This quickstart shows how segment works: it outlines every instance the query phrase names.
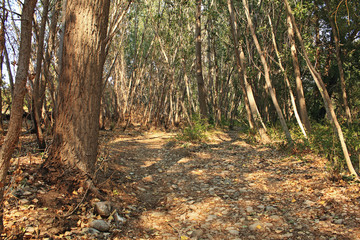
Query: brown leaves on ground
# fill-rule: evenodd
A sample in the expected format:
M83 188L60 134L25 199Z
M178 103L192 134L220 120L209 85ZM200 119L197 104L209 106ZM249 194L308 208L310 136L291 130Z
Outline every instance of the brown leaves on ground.
M50 186L46 181L47 176L37 170L42 160L39 156L31 155L31 165L27 154L13 159L11 180L13 181L5 203L5 224L7 239L42 239L47 237L65 239L211 239L360 239L360 206L359 183L331 182L326 171L324 160L309 153L300 157L280 153L274 148L262 145L249 145L235 132L225 133L221 132L213 133L207 143L197 144L178 143L173 140L174 134L161 132L131 132L103 132L101 136L102 142L100 150L97 187L103 195L114 207L124 220L121 225L112 224L110 232L96 235L83 232L92 220L100 218L94 214L93 203L97 200L91 194L84 198L87 191L82 187L73 186L72 190L62 187L65 183Z

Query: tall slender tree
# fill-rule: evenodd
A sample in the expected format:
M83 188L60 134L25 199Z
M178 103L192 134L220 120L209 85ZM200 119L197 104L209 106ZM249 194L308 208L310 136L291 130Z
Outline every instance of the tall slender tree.
M23 6L21 18L21 35L19 51L18 67L15 79L14 93L11 112L10 121L7 134L0 150L0 233L3 229L3 204L4 190L7 183L6 178L10 164L10 160L14 151L16 143L18 142L20 133L23 113L23 108L24 98L26 91L26 84L28 77L28 75L31 51L32 27L32 23L34 11L37 0L25 0Z
M200 113L204 119L208 117L208 111L206 101L206 94L202 68L202 48L201 27L201 18L202 0L196 0L196 17L195 32L196 62L196 76L198 87L198 97L200 109Z

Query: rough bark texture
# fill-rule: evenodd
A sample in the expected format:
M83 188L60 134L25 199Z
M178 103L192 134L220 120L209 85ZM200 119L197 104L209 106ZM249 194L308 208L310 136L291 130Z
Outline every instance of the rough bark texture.
M196 16L195 36L196 56L196 76L198 87L198 97L200 108L200 113L202 117L207 118L208 116L208 112L206 102L206 94L205 87L202 70L202 56L201 41L202 43L201 34L201 8L202 2L201 0L197 0L196 3L197 3Z
M296 85L296 91L299 109L300 115L301 120L305 127L307 131L311 130L310 122L308 117L305 99L304 95L302 82L301 77L300 67L297 52L295 42L293 27L291 21L290 16L287 16L288 28L288 34L291 47L291 53L294 70L295 79Z
M94 172L98 145L99 119L100 105L102 89L102 78L103 66L105 59L105 36L106 38L110 0L68 0L66 7L66 14L64 42L59 83L59 88L57 104L57 109L53 144L49 160L67 169L79 170L91 177Z
M26 83L28 74L31 51L32 20L36 3L36 0L25 0L22 13L21 22L21 38L19 52L19 56L17 73L15 79L14 95L13 97L12 108L8 130L8 132L2 145L0 152L0 224L0 233L3 229L3 198L5 186L7 185L6 178L12 155L19 138L21 127L23 112L23 108L24 96L26 92Z

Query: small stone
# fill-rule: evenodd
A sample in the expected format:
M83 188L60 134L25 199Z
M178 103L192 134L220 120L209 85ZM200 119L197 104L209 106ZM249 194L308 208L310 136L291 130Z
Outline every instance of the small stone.
M230 227L226 229L230 234L234 235L238 235L239 233L239 231L232 227Z
M203 233L204 232L200 229L193 231L190 236L192 238L198 239Z
M99 202L95 203L95 210L100 216L104 217L108 217L111 213L111 203L107 201L103 202Z
M23 192L24 197L25 196L29 196L33 194L29 191L27 191Z
M257 208L262 209L266 208L265 207L265 206L261 204L262 205L258 205Z
M277 209L275 207L271 206L266 206L265 210L268 211L274 211Z
M87 234L98 234L101 232L97 230L98 229L90 228L84 228L82 231L82 233Z
M27 199L21 199L19 200L21 204L28 204L30 201Z
M342 219L337 219L333 221L335 222L333 223L338 224L343 224L344 220Z
M95 220L91 222L89 226L91 227L89 228L93 228L102 232L106 232L110 230L110 225L106 222L103 220Z
M127 221L126 220L125 218L120 216L116 211L114 215L113 214L114 219L117 224L123 224Z
M281 217L276 215L272 215L271 217L270 215L270 219L271 219L275 221L281 221Z
M252 209L254 208L250 206L246 208L246 210L248 213L252 213L254 210Z

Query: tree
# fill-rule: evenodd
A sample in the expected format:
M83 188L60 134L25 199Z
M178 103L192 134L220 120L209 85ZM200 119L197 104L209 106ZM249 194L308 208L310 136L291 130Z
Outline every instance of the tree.
M208 113L206 101L206 96L205 85L203 77L202 68L202 50L201 43L202 45L201 32L201 14L202 0L197 0L196 3L196 21L195 30L196 62L196 76L198 87L198 97L200 108L200 113L204 119L208 117Z
M278 103L278 101L270 79L270 69L265 57L265 53L261 48L260 44L258 40L255 32L255 28L252 21L248 5L247 0L242 0L244 6L246 18L250 29L251 35L254 41L256 48L261 60L261 62L263 66L266 84L266 86L271 98L282 127L285 134L288 142L292 144L292 140L291 135L284 118L280 107Z
M351 174L358 178L358 176L352 164L347 148L342 130L340 125L337 119L332 102L325 85L320 74L311 63L300 32L296 25L296 21L291 8L287 0L284 1L288 15L289 14L302 50L306 63L315 82L320 92L323 99L327 114L332 124L339 139L346 163L349 170Z
M103 87L102 75L105 58L105 53L107 29L109 13L110 0L68 0L66 6L64 41L59 81L56 118L53 143L50 154L48 164L52 164L56 166L61 166L65 170L79 172L91 178L94 172L97 155L99 124L99 119L101 96Z
M6 186L6 178L10 164L10 160L14 151L15 146L18 141L20 133L23 113L23 108L24 98L26 91L26 84L28 76L29 65L31 52L32 26L32 21L35 7L37 0L25 0L23 6L21 18L21 38L19 50L19 54L18 67L15 79L14 93L9 126L8 131L0 151L0 223L0 233L3 229L3 204L4 190Z

